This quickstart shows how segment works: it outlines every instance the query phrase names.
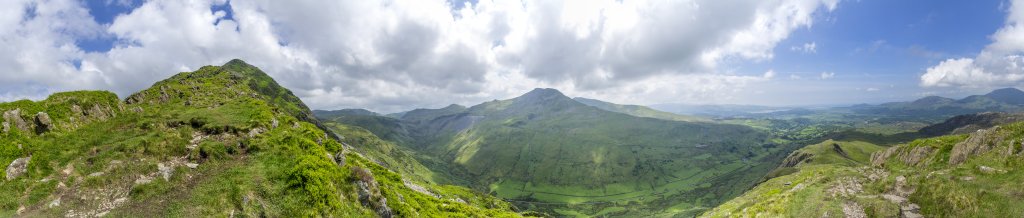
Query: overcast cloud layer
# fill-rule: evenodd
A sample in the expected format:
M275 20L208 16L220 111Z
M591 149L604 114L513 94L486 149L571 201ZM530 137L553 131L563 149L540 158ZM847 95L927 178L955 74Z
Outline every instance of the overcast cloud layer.
M441 0L379 1L203 1L149 1L106 24L97 23L83 3L71 0L9 0L0 2L0 95L0 101L28 98L40 99L53 92L82 89L113 90L123 97L179 72L195 70L204 65L218 65L237 57L263 69L313 107L326 109L359 107L388 112L420 107L436 107L451 103L476 103L491 99L512 97L536 87L555 87L569 94L632 103L663 103L724 98L748 84L775 79L774 72L732 72L730 64L771 60L777 44L798 29L813 26L816 15L835 10L838 0L737 0L653 1L582 0L553 1L480 1L474 4L457 5ZM1005 56L1022 50L1020 23L1024 16L1016 12L992 45L975 60L965 59L969 67L980 68L982 74L1002 75L1006 72L1020 74L1020 56ZM961 81L950 75L936 80L924 78L945 68L963 65L960 60L949 60L921 77L925 85L958 85ZM115 40L113 50L88 52L77 45L84 40ZM988 68L1009 59L1015 70L996 71ZM795 50L814 53L815 43ZM228 3L232 12L210 9ZM1014 4L1014 11L1020 11L1021 4Z

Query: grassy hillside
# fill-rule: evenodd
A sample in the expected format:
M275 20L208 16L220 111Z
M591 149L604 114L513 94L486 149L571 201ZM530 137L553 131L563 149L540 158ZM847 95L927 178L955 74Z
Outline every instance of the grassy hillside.
M341 144L321 127L303 103L259 70L239 60L234 60L223 66L206 66L194 72L185 72L160 82L121 101L113 93L98 91L57 93L42 101L21 101L0 103L4 127L0 135L0 162L10 165L2 171L6 177L0 184L0 205L0 216L52 217L57 216L113 216L117 217L180 216L217 217L244 216L292 217L301 216L360 217L386 216L469 217L520 217L508 203L464 188L434 184L415 179L418 175L403 175L378 165L352 148L379 141L374 135L357 135Z
M895 217L1015 217L1024 216L1023 190L1019 185L1024 179L1024 174L1020 170L1024 165L1020 140L1024 133L1024 121L965 134L951 135L920 139L874 152L869 162L856 165L836 164L823 164L798 166L799 172L766 181L750 191L704 214L710 217L764 217L784 216L797 217L848 216ZM804 208L819 208L810 211Z

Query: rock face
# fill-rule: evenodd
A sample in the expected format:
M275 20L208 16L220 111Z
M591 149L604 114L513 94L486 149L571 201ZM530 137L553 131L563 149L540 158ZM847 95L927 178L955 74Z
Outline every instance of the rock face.
M973 133L965 140L955 145L951 151L948 163L951 165L956 165L962 163L970 156L986 152L991 149L992 142L997 141L1002 141L999 139L994 139L993 135L998 131L998 127L986 130L979 130Z
M21 117L21 109L16 109L10 111L4 112L3 117L6 123L8 123L21 131L26 132L30 131L28 123Z
M6 179L11 180L23 174L27 171L27 166L31 158L32 157L26 157L24 158L19 158L14 160L6 169Z
M36 132L39 134L52 130L54 126L48 114L44 112L38 112L36 115L34 120L36 125Z

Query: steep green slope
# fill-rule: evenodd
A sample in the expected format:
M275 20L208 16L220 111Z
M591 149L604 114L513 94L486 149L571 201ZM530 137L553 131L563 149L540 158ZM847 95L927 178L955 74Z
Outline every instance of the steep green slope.
M872 153L869 165L856 165L826 164L799 166L800 172L771 179L740 196L704 214L709 217L780 217L865 216L880 217L1024 217L1024 189L1019 184L1024 181L1024 172L1019 171L1024 165L1020 138L1024 137L1024 121L977 131L969 134L951 135L920 139Z
M450 217L455 216L490 217L518 216L506 202L459 187L429 184L389 170L366 158L351 148L380 139L370 135L358 136L362 141L346 141L344 145L325 132L302 102L259 70L239 60L234 60L222 66L206 66L194 72L185 72L159 82L122 102L113 93L98 91L57 93L42 101L21 101L0 103L0 110L3 114L3 129L0 133L0 162L9 164L3 171L6 177L0 183L0 216L52 217L57 216L104 216L127 217L171 216L227 217L238 215L280 217L311 216L351 217L396 216Z
M618 216L691 215L738 194L755 183L772 168L782 159L789 148L770 143L764 132L737 125L684 122L638 117L603 110L582 104L551 89L538 89L517 98L487 102L468 108L453 107L437 110L422 109L408 112L396 125L394 120L341 118L328 121L366 127L375 133L381 132L372 126L387 125L403 126L411 139L398 144L426 166L437 172L447 172L452 180L512 201L522 208L541 211L561 216L584 215Z
M681 115L662 111L655 110L645 106L635 105L623 105L592 99L577 97L573 99L581 103L608 111L622 113L639 117L645 117L668 120L697 122L700 121L710 121L710 119L694 116Z

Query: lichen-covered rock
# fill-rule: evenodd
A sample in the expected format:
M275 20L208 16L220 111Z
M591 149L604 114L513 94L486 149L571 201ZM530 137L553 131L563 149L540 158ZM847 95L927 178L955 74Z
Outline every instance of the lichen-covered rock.
M102 120L106 120L110 115L102 108L98 105L94 105L91 109L87 111L87 115L96 119Z
M20 158L14 160L6 169L6 179L11 180L23 174L27 171L27 166L32 157L26 157Z
M160 89L160 101L161 103L165 103L169 101L170 100L170 96L167 92L167 86L161 86Z
M36 127L36 132L41 134L42 133L47 132L52 130L54 126L48 114L44 112L38 112L35 117L34 119Z
M82 110L81 107L76 104L71 105L72 117L76 116L80 116L84 115Z
M28 124L21 116L21 109L17 109L13 110L4 112L3 117L6 122L23 132L28 132L30 129Z
M161 175L165 180L165 181L169 181L173 173L174 169L174 168L170 166L166 166L165 164L161 163L157 164L158 170Z
M387 200L381 193L379 187L372 174L367 169L359 167L352 168L353 174L359 179L356 181L357 189L358 199L363 206L375 210L380 217L385 218L390 218L394 215L391 209L387 205Z
M913 166L918 166L922 164L926 164L926 162L921 162L926 158L928 158L932 151L932 148L927 146L920 146L912 149L907 153L901 155L901 159L906 165Z
M992 142L999 141L1001 137L994 137L998 129L998 127L986 130L979 130L973 133L965 140L955 145L951 150L948 163L952 165L960 164L969 158L970 156L986 152L991 149Z
M880 151L871 154L871 165L875 167L883 167L890 156L897 152L898 147L890 147L890 148Z

